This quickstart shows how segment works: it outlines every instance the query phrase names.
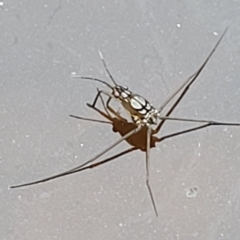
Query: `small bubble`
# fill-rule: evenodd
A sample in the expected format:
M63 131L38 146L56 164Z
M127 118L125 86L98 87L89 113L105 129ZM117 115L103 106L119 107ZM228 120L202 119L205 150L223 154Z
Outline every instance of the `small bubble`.
M4 3L2 2L0 2L0 7L4 6Z
M180 22L179 24L178 22L177 27L180 28L181 26Z
M84 145L85 144L80 144L80 147L83 147Z
M120 225L118 226L123 227L123 224L121 223L118 224Z
M214 35L217 36L218 36L218 33L217 32L213 32Z
M197 196L197 191L199 190L195 187L193 187L187 190L186 191L186 196L189 198L193 198Z

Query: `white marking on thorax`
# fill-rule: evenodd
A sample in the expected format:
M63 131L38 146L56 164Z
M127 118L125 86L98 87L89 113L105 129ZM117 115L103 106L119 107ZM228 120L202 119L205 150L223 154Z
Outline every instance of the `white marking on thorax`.
M139 103L140 101L140 104L144 107L145 106L147 101L145 101L147 100L142 97L138 95L134 95L134 97Z
M145 115L147 112L148 111L144 108L140 109L142 110L138 110L139 113L143 115Z
M127 98L128 96L128 94L127 93L123 91L122 93L121 91L121 97L123 98Z
M131 106L136 110L142 109L142 107L141 102L140 104L137 100L139 99L136 100L135 98L131 98L130 101Z

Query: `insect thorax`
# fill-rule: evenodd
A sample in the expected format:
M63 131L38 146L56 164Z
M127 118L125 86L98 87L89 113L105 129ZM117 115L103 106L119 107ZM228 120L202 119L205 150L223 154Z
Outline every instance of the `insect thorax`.
M138 125L148 125L157 124L157 122L159 115L159 111L150 104L146 99L139 95L135 94L128 90L128 88L124 86L117 86L113 88L113 92L112 93L114 97L120 101L123 106L129 113L134 123Z

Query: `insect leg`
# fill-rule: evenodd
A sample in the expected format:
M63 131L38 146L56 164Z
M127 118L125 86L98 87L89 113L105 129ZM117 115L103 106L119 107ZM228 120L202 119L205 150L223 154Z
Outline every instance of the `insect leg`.
M82 171L99 166L105 163L109 162L118 158L119 157L129 153L137 149L133 147L133 148L128 149L122 152L111 157L103 160L99 162L92 164L86 167L81 168L74 171L65 172L43 179L32 182L27 183L18 185L10 186L10 188L18 188L26 186L33 185L45 182L50 181L57 178L63 177L67 175L73 174Z
M99 97L101 99L102 103L103 103L102 96L101 94L104 94L108 96L109 97L106 104L106 107L107 111L106 109L107 115L108 113L109 115L108 110L114 114L118 119L122 119L123 121L123 118L119 115L121 114L119 114L112 109L109 104L111 99L114 98L111 94L105 91L97 89L98 91L98 92L94 100L93 104L91 104L87 103L87 106L91 108L95 108L94 109L96 108L96 103ZM105 104L102 105L104 106L105 109Z
M148 126L147 133L146 150L146 184L148 189L148 193L149 192L152 203L156 216L158 216L157 208L155 203L153 195L150 184L149 179L149 170L150 154L150 144L152 133L152 129L149 127Z
M92 104L90 105L94 108L97 102L97 101L101 94L104 94L110 98L114 98L111 94L103 90L98 90L97 94Z
M184 85L185 87L183 91L174 104L166 115L167 118L173 111L183 98L189 89L190 87L197 78L203 69L214 52L221 41L228 28L226 28L222 35L213 49L198 71L195 73L193 78L190 77L188 80L191 79L191 81L189 82L186 81L187 85L186 86L184 84L180 87L183 87ZM158 132L160 130L166 119L162 121L161 121L158 126L154 131L154 134ZM165 107L166 105L176 94L174 95L173 93L169 99L169 100L164 103L160 108ZM181 89L181 88L179 90L174 93L178 93Z
M208 122L208 123L195 127L185 130L177 132L170 134L164 136L159 138L157 141L158 142L160 142L168 138L174 137L180 135L191 132L195 131L211 126L236 126L230 123L231 124L229 124L218 122ZM238 124L239 125L240 127L240 124Z
M107 104L105 104L101 95L100 94L100 98L103 106L108 115L110 116L109 112L108 111L108 110L118 118L119 120L126 121L125 119L121 117L121 115L117 112L109 105L111 99L113 98L109 97L108 99L106 103ZM88 104L87 105L88 107L92 107ZM99 91L98 88L97 90Z
M177 118L174 117L174 118L166 116L167 117L161 117L159 118L165 120L180 121L188 122L203 123L210 123L210 121L212 125L216 125L229 126L240 126L240 123L236 123L222 122L215 121L209 120L193 119Z
M72 169L66 172L69 172L77 170L93 162L106 153L116 146L129 137L135 134L141 130L141 126L137 126L136 128L129 132L119 139L112 144L100 153L96 155L96 156L84 163Z
M224 31L220 38L216 44L213 49L210 53L207 58L197 72L195 73L186 80L174 93L170 95L170 97L165 100L161 105L159 109L159 112L161 112L164 107L173 99L179 91L181 91L187 84L187 88L194 82L201 72L213 54L220 43L225 34L228 29L228 26ZM185 94L187 92L186 90ZM190 84L189 82L190 80Z
M103 99L102 95L100 95L100 99L103 107L108 116L111 117L111 116L108 110L108 106L107 108L106 105ZM110 96L108 99L108 103L111 99L111 98ZM99 89L97 88L98 93L99 91Z

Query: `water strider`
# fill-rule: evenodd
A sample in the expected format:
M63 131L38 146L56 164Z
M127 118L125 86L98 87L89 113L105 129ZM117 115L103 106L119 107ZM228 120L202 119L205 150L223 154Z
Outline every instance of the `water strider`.
M218 46L227 30L226 29L213 49L198 71L189 78L168 98L164 102L158 109L153 107L146 99L137 94L133 94L130 90L117 84L110 73L103 58L101 52L100 55L101 59L108 74L115 86L114 87L100 79L84 77L80 78L101 82L112 89L112 93L102 90L98 92L92 105L88 104L88 106L93 108L98 111L103 116L107 118L113 126L114 131L119 132L122 137L103 151L88 161L80 165L65 172L40 180L29 183L12 186L11 188L21 187L35 184L43 182L84 170L88 168L92 168L104 163L112 160L129 152L139 149L146 152L146 182L151 199L156 215L158 215L157 210L149 182L149 166L150 148L155 146L156 143L168 138L214 125L240 126L240 123L225 123L206 120L200 120L176 118L169 117L170 115L182 99L192 84L197 78ZM175 120L205 123L202 125L186 130L170 134L160 138L153 136L158 133L166 120ZM90 165L91 166L85 166L93 162L120 143L125 140L134 147L112 157ZM128 122L110 107L109 103L112 98L118 99L122 104L122 105L130 115L133 122ZM100 96L101 99L101 94L106 94L109 98L107 101L105 109L105 113L95 107L97 101ZM182 89L182 92L166 115L162 116L160 113L165 107ZM158 125L155 129L150 128L153 125ZM114 118L109 114L108 110L115 116ZM84 118L78 117L78 118L82 119Z

